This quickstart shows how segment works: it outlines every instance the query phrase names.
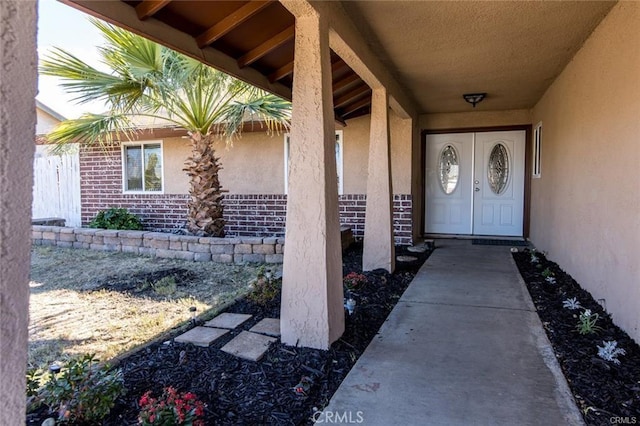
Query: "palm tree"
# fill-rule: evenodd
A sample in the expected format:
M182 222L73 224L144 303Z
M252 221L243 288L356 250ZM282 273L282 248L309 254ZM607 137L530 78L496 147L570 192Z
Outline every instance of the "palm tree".
M187 230L196 235L224 236L223 193L218 174L221 165L212 145L216 137L222 137L229 141L240 134L244 121L258 119L266 124L266 130L270 132L286 128L290 115L290 103L231 77L224 73L130 32L97 20L91 20L105 38L106 44L99 48L100 60L109 69L102 72L62 49L55 49L40 64L40 74L63 78L62 86L67 92L75 95L74 101L80 104L95 101L105 102L108 112L101 114L85 114L79 118L61 122L47 137L56 144L58 148L69 142L77 142L88 145L111 145L119 135L131 136L135 132L132 118L137 117L150 117L165 120L188 131L193 153L186 161L183 169L190 178L190 197Z

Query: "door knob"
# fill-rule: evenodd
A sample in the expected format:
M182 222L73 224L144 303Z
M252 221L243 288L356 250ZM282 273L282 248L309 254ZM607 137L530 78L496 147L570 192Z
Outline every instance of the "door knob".
M475 190L475 192L479 192L480 190L480 188L476 187Z

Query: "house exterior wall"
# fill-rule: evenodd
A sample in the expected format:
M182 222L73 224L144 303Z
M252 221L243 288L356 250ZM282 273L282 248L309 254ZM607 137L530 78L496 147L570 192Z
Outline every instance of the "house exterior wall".
M284 236L286 209L286 196L284 192L284 134L267 135L262 132L246 132L229 147L222 141L215 142L215 146L221 160L222 167L220 178L223 186L228 192L225 197L226 231L228 235L253 236ZM143 219L146 229L170 232L183 227L186 219L189 184L187 175L182 171L184 160L191 154L189 139L179 137L163 139L164 194L123 194L121 149L118 145L104 150L100 148L83 148L80 153L82 204L82 224L87 225L99 211L111 207L124 207ZM338 127L343 131L344 191L339 200L340 218L342 224L351 226L355 237L363 237L366 205L366 187L370 116L349 120L346 127ZM397 243L408 244L412 241L411 151L412 135L411 122L390 113L391 149L394 197L394 225Z
M531 240L540 250L544 250L597 299L604 299L614 321L631 335L636 341L640 341L640 263L638 259L638 246L640 242L640 49L640 2L619 2L601 23L533 109L533 123L542 122L542 142L541 179L532 179Z
M36 135L40 135L48 133L60 122L59 120L48 113L44 111L39 108L36 108L36 115L37 119L36 124Z

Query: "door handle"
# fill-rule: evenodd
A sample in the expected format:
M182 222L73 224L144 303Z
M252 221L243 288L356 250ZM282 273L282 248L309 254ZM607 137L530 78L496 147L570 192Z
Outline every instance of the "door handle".
M480 190L480 188L476 187L475 190L475 192L479 192Z

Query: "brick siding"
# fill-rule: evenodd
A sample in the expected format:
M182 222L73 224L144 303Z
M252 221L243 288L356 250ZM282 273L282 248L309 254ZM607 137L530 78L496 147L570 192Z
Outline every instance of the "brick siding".
M116 207L126 208L132 213L140 217L146 230L168 232L183 228L186 222L188 194L122 194L122 168L120 147L103 148L83 148L80 152L80 162L82 213L82 224L86 227L100 210ZM286 213L286 195L276 195L260 194L253 195L235 194L225 194L225 204L226 234L229 236L284 237ZM340 224L351 226L355 237L363 237L366 203L366 194L349 194L339 196ZM412 197L408 194L395 194L393 200L395 240L397 244L410 244L412 229Z

